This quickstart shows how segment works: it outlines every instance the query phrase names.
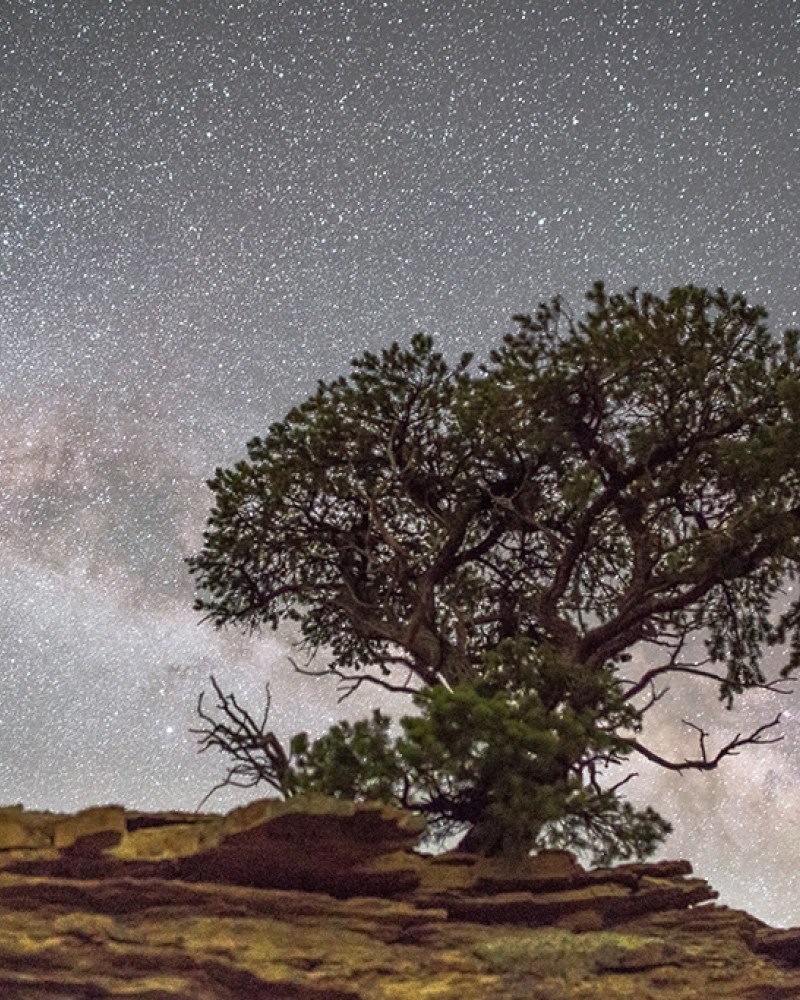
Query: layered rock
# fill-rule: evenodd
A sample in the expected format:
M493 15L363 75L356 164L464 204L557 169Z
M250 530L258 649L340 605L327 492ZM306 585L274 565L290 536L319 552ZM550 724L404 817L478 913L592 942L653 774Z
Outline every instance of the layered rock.
M771 930L747 915L713 904L716 893L682 861L587 871L567 852L546 852L515 866L463 854L425 856L413 851L423 826L416 817L385 807L315 797L286 803L262 799L225 816L176 813L144 814L109 805L69 816L26 812L20 807L0 808L0 996L27 998L246 998L435 998L680 997L759 998L800 996L800 932Z

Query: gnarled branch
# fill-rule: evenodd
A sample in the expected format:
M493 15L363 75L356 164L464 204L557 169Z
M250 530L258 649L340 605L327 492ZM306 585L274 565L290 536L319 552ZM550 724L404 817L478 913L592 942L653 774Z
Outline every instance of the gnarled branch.
M773 720L760 726L747 736L737 733L735 737L717 751L713 756L709 756L706 743L709 734L696 724L683 720L684 724L698 732L700 758L673 761L665 758L634 739L629 739L625 741L629 747L651 761L667 769L681 773L686 770L710 771L716 768L724 758L737 755L741 747L773 744L782 741L783 736L768 737L763 735L780 724L782 713L779 713Z
M266 703L259 723L237 701L234 694L225 694L212 674L210 679L218 700L216 708L222 715L216 718L203 708L205 692L201 692L196 711L204 726L189 730L198 737L201 752L214 747L233 758L234 763L230 766L226 777L213 787L196 808L198 812L212 795L226 786L248 788L264 781L285 798L291 795L288 779L291 759L274 733L266 729L271 703L270 688L266 683Z

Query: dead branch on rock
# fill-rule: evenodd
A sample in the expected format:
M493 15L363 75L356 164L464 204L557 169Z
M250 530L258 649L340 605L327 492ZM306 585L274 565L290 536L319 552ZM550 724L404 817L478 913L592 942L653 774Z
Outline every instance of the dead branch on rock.
M210 678L217 700L217 711L222 714L217 718L204 708L205 691L200 693L196 713L205 725L189 730L198 737L201 753L214 746L234 760L224 779L214 786L197 807L197 812L218 791L227 786L251 788L263 780L286 799L291 795L288 780L291 759L273 732L266 728L271 705L270 684L265 684L266 702L259 722L238 703L234 694L225 694L212 674Z

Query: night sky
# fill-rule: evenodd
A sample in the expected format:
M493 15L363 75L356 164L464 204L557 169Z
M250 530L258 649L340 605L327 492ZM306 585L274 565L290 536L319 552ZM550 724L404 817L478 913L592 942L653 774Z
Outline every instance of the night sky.
M224 634L198 624L183 558L197 548L211 499L204 480L244 453L244 444L359 354L426 330L450 357L468 349L484 356L518 313L559 292L575 306L596 277L616 291L635 285L660 293L682 283L728 288L768 307L775 331L800 323L798 156L800 5L792 0L484 0L285 2L278 0L5 0L0 6L0 603L0 802L66 811L112 800L136 809L194 808L223 771L222 759L198 755L190 727L197 696L212 671L255 709L270 678L277 732L325 729L342 711L326 682L299 681L285 662L291 636ZM800 924L797 830L800 823L800 710L797 699L756 693L743 713L727 714L712 692L683 691L652 728L651 743L677 755L689 749L682 716L720 728L721 739L786 709L783 744L744 753L711 776L674 777L644 767L633 795L658 807L677 828L662 854L689 857L728 901L774 923ZM226 810L247 795L221 793L209 805ZM367 714L364 700L344 706L349 714Z

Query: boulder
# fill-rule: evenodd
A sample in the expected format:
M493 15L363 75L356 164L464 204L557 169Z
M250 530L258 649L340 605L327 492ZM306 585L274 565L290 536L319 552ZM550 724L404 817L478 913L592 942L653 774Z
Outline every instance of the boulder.
M316 795L286 803L266 799L235 811L223 820L217 845L180 860L176 869L176 876L189 881L222 882L227 884L327 892L335 896L390 895L416 887L418 881L411 862L406 866L369 866L371 861L415 845L424 827L423 821L403 811L373 803L358 804Z
M791 967L800 967L800 928L782 930L778 929L765 928L758 931L753 942L753 949L758 953L767 955Z
M126 830L125 810L122 806L110 805L85 809L75 815L58 818L53 826L53 846L58 849L71 847L79 840L86 837L92 837L98 834L112 834L103 840L103 845L108 846L119 842Z
M0 816L0 851L23 849L31 849L49 845L49 841L33 828L25 824L21 819L11 814L3 812Z

